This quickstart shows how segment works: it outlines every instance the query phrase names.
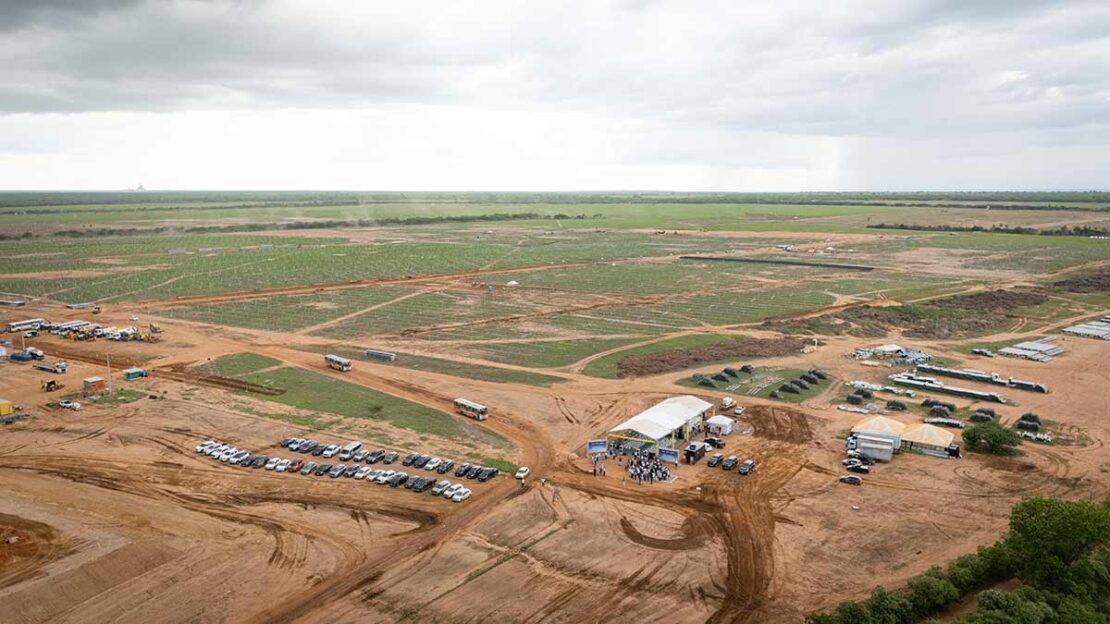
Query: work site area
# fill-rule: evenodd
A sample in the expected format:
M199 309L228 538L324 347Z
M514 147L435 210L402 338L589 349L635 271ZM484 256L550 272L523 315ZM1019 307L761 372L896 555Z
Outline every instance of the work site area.
M188 194L69 194L0 195L0 621L18 624L57 622L684 622L800 623L833 612L841 602L867 600L876 586L912 597L920 576L1007 537L1013 507L1030 498L1102 502L1109 493L1110 240L1105 236L943 230L946 224L1110 228L1110 199L1094 193L1087 203L953 195L924 208L896 195L845 196L826 204L757 196L707 201L680 195L496 195ZM954 619L975 609L975 592L1019 583L1011 572L968 588L923 609L921 621Z

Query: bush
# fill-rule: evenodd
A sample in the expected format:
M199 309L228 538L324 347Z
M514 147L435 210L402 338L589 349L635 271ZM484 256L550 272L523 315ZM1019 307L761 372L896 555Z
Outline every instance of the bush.
M1013 431L994 422L976 423L968 427L961 434L966 447L969 451L1000 455L1009 455L1016 454L1016 448L1021 442L1021 438Z

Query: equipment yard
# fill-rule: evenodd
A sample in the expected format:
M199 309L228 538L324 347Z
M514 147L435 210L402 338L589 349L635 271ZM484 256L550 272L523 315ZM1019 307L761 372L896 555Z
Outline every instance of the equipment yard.
M753 201L706 203L587 195L563 202L411 195L360 202L230 193L216 200L150 192L141 206L124 194L80 197L81 235L60 197L41 196L30 213L20 194L0 197L0 291L5 357L0 362L0 602L3 622L638 622L801 623L808 614L868 595L876 584L897 590L910 578L1002 537L1013 505L1029 495L1100 501L1110 493L1107 370L1110 342L1090 337L1110 311L1110 239L1081 236L881 229L867 224L1053 227L1069 222L1106 226L1106 202L1040 211L1030 199L1011 210L956 196L942 209L871 200L843 206ZM634 442L645 454L617 457L599 440L640 412L680 395L694 395L713 408ZM946 450L948 435L983 419L1024 433L1018 456ZM645 481L630 472L709 438L702 416L725 415L737 425L694 463L666 464L666 479ZM1046 337L1057 352L1045 361L977 354ZM915 365L848 355L887 343L933 358ZM883 442L882 423L904 437L878 462L861 459ZM858 452L845 442L850 430L866 420Z

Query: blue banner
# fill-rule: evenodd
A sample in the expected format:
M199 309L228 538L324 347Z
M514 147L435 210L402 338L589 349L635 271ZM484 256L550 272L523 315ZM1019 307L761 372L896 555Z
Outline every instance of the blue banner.
M670 462L675 464L679 464L679 453L676 449L660 448L659 450L658 457L660 461Z
M587 442L586 453L591 454L604 453L608 447L608 441L604 439L599 440L591 440Z

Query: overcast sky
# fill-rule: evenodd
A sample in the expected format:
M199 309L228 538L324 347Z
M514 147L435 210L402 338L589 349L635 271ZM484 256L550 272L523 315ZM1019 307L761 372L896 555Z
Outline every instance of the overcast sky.
M0 0L0 189L118 189L142 184L151 189L559 190L622 189L770 191L877 190L1110 189L1110 2L1032 0L804 1L572 1L374 2L366 0Z

